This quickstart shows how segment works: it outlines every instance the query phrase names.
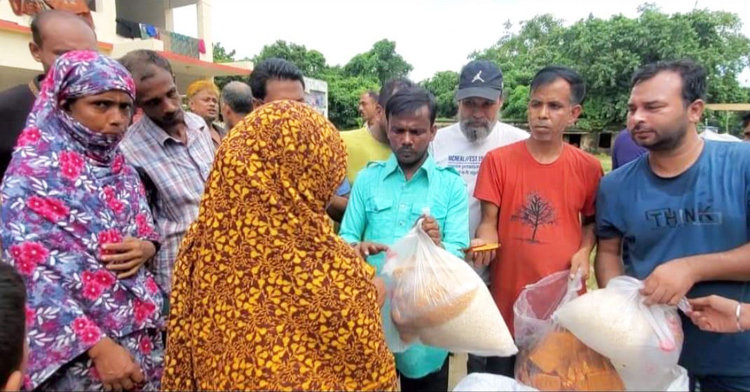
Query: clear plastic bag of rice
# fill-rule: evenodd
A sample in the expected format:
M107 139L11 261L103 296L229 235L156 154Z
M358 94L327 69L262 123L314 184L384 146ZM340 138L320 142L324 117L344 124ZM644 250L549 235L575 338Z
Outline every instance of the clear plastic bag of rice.
M411 231L390 248L383 271L384 277L389 290L390 317L386 316L384 324L388 344L392 351L397 352L404 350L411 344L420 343L449 350L455 353L470 353L487 356L511 356L518 352L506 325L488 290L482 280L466 262L437 246L423 229L420 220ZM394 325L398 326L400 334L388 333Z
M554 320L572 333L585 344L597 352L610 359L615 367L621 375L628 390L665 390L674 380L674 373L682 349L683 335L681 323L676 307L664 305L647 306L644 302L645 297L640 293L644 283L636 279L622 276L612 279L605 288L587 293L569 302L558 309L553 316Z

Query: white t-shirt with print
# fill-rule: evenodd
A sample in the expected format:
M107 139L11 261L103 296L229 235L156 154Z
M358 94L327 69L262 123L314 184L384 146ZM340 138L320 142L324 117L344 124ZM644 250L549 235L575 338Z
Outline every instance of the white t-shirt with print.
M495 149L526 139L530 136L528 132L512 126L498 122L491 133L483 140L478 140L474 142L470 142L461 131L459 123L440 129L431 145L433 157L439 166L452 167L458 171L466 183L469 196L469 211L470 237L475 239L475 232L481 220L481 202L473 196L479 168L486 154ZM488 271L478 271L487 282L489 282Z

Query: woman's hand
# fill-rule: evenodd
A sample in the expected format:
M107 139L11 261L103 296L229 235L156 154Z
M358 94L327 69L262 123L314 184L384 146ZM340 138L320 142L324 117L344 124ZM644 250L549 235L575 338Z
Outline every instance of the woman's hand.
M724 333L733 333L738 332L741 325L738 325L736 313L738 301L733 300L718 296L712 294L712 296L689 300L692 310L688 315L694 324L704 331ZM742 305L739 306L743 306L741 313L741 323L746 323L748 310Z
M114 252L117 254L103 255L100 259L107 264L106 268L111 271L114 271L119 279L123 279L128 278L136 274L139 268L155 255L157 249L152 242L131 237L127 237L120 243L103 244L102 250Z
M126 349L119 345L109 338L104 338L88 350L88 354L92 361L98 373L103 386L106 391L117 391L130 390L144 381L144 377L140 368L134 361L132 356Z

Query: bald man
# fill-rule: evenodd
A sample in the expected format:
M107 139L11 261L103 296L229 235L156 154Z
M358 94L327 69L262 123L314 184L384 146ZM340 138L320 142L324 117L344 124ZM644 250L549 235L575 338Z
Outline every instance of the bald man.
M44 74L39 75L28 83L0 92L0 123L2 127L0 133L0 177L3 176L11 159L11 155L17 139L24 127L26 120L38 93L40 83L58 56L73 50L97 50L97 39L95 33L84 19L72 13L56 10L48 10L37 14L31 22L32 40L29 44L29 49L32 57L43 66Z
M253 111L253 97L251 87L245 83L238 81L232 81L225 86L221 93L220 103L222 116L227 130L230 130L248 114Z

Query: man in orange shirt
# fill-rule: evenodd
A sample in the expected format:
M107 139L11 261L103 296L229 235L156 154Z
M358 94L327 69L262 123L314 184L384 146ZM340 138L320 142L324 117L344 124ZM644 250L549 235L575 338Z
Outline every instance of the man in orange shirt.
M475 236L488 244L500 242L501 247L498 251L469 254L469 259L478 265L489 265L493 297L509 328L513 331L513 305L524 287L558 271L570 269L572 278L579 269L584 278L588 275L590 254L595 244L594 226L595 198L599 182L604 172L598 159L564 142L563 133L566 128L573 125L582 111L581 104L585 96L585 85L580 75L567 67L551 66L540 70L532 80L528 116L531 132L531 138L489 152L480 167L474 196L481 201L482 219ZM513 377L515 357L507 358L492 357L487 360L487 372Z

